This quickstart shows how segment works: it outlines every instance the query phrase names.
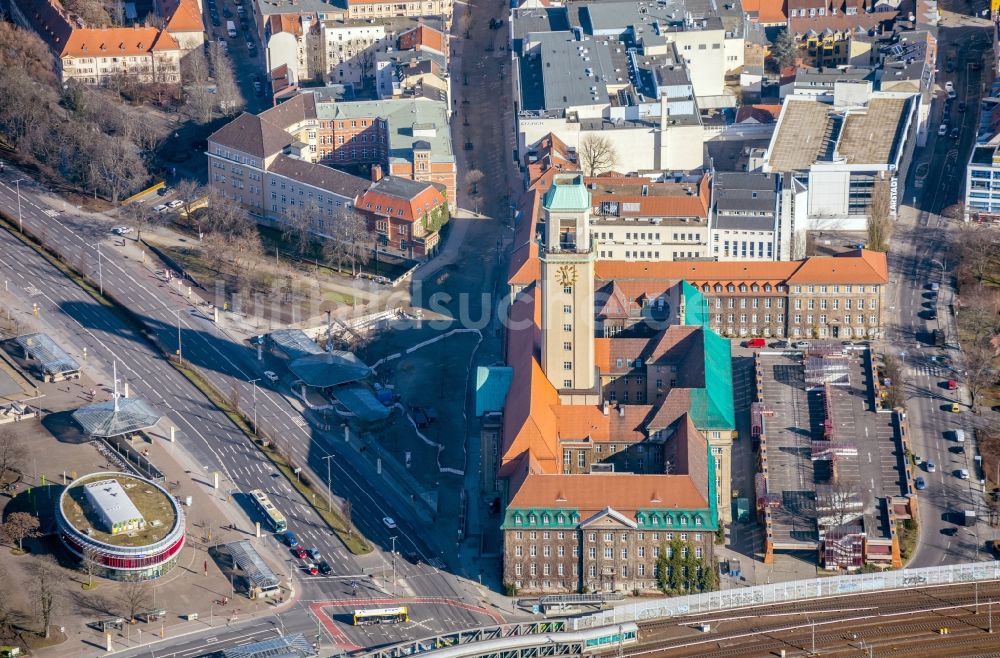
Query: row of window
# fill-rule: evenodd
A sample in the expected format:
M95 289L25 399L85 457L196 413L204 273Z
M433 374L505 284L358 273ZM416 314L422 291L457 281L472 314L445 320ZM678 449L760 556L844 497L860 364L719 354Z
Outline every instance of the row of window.
M615 550L611 547L603 547L603 557L606 561L615 559ZM527 556L531 558L538 557L538 547L534 543L527 547ZM594 560L598 559L598 548L589 546L587 553L587 559ZM647 558L647 547L639 545L636 549L636 558ZM620 560L629 560L629 547L621 547L618 553ZM547 558L552 557L552 547L548 545L542 545L541 556ZM517 544L514 548L515 557L525 557L524 546ZM555 552L557 557L562 558L566 556L565 546L558 545ZM660 545L655 545L651 547L651 557L656 558L660 557ZM704 549L698 545L695 549L695 557L700 558L704 556ZM681 547L681 556L686 558L689 552L688 545ZM579 558L578 547L574 545L572 549L572 558ZM672 557L673 549L669 546L665 546L665 551L668 558ZM686 540L687 533L681 533L682 540ZM700 541L701 533L695 533L698 541Z
M658 572L658 565L654 563L647 565L639 562L636 566L636 577L645 577L648 571L655 578ZM627 579L629 575L629 565L623 564L618 567L617 574L620 578ZM537 564L533 562L528 565L529 575L533 577L538 576ZM519 562L514 564L514 574L519 577L523 575L523 564ZM592 578L597 576L597 564L589 564L588 569L588 576ZM543 576L553 575L549 563L543 563L541 571ZM557 562L555 572L556 576L564 576L564 565ZM578 576L578 566L574 562L572 569L573 576ZM696 573L700 576L702 568L698 565ZM682 565L682 569L686 574L686 567ZM551 587L546 582L545 587ZM704 556L698 554L699 558Z
M527 538L533 541L539 538L539 533L542 540L549 540L553 538L560 540L566 540L567 531L527 531ZM616 532L603 532L603 542L614 542L616 538ZM657 545L661 540L661 532L651 532L648 539ZM647 541L646 532L640 531L635 533L635 540L639 542ZM520 530L513 533L515 542L525 540L525 532ZM599 532L589 531L586 539L592 543L597 541ZM628 542L629 532L620 532L618 538L621 543ZM674 532L665 532L663 536L663 541L670 542L674 539ZM703 533L693 533L693 540L699 542L703 540ZM678 537L683 541L688 541L689 533L679 533ZM545 514L543 518L545 523L549 523L549 515ZM530 522L535 523L535 515L531 514L529 518ZM576 535L574 531L570 531L570 539L574 539ZM559 523L563 522L564 514L559 514Z
M784 298L768 298L739 298L739 308L743 309L748 308L748 302L751 308L755 309L761 307L768 309L772 308L772 304L779 309L784 309ZM731 309L736 307L737 298L726 298L726 307ZM723 307L723 298L714 298L714 308L719 309ZM796 300L799 304L802 300Z

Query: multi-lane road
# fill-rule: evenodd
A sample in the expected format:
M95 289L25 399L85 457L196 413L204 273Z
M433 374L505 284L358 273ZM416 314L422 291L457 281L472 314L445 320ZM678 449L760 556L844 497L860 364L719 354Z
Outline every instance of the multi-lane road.
M926 462L915 472L927 482L927 488L919 493L920 529L918 548L909 566L920 567L990 558L984 543L995 534L982 517L976 526L958 527L954 522L959 511L973 508L983 515L984 501L974 466L975 445L970 440L959 446L954 429L970 430L972 421L962 391L947 390L947 380L961 380L962 356L958 349L933 346L932 331L940 328L952 344L955 337L955 319L948 309L954 293L952 271L955 259L949 254L954 229L940 213L959 200L967 157L974 142L979 121L978 107L984 81L989 74L990 26L959 25L942 28L939 55L938 85L943 89L950 80L959 96L951 103L936 102L929 127L930 139L918 186L907 193L919 197L918 214L903 214L896 228L889 257L893 322L886 332L891 351L903 360L907 381L907 409L912 449ZM937 126L944 121L961 129L958 139L937 135ZM962 481L955 473L965 468L973 477ZM962 413L950 412L952 402L962 403ZM930 284L938 284L941 290L932 292ZM928 471L927 461L936 465L933 472ZM965 103L965 113L959 111L959 103Z
M0 230L0 276L8 282L8 291L27 308L39 303L41 317L73 342L64 347L78 355L86 347L90 365L102 364L105 374L116 359L120 376L127 377L134 395L144 397L162 410L178 426L178 442L202 472L223 472L223 487L241 491L258 488L268 491L290 519L290 526L305 544L322 549L334 570L332 579L308 578L305 582L312 599L340 598L351 592L343 576L360 576L364 569L223 413L214 407L115 311L101 305L13 235ZM106 226L94 224L96 220L52 211L31 186L20 183L23 226L77 268L89 273L97 263L96 243L101 242L100 278L106 291L136 314L165 349L176 350L179 321L184 361L194 365L222 392L238 388L242 405L247 409L254 397L252 381L262 375L253 350L228 338L209 320L191 313L192 306L178 290L114 247ZM431 535L408 510L410 502L383 482L362 458L311 429L279 386L269 390L261 381L256 392L257 417L261 425L287 449L298 463L310 465L316 472L314 481L326 482L326 455L332 455L332 491L351 500L354 524L382 550L391 546L390 537L396 537L396 548L405 555L417 556L421 563L414 564L402 558L395 560L402 594L458 599L467 594L460 580L425 564L438 554L417 533ZM17 199L11 176L21 176L9 167L0 180L0 209L16 217ZM365 558L365 565L389 564L390 556ZM231 512L242 527L252 527L247 518L235 509ZM386 515L395 518L397 527L391 530L381 522ZM364 588L360 596L384 596L383 592ZM476 626L478 621L472 614L463 623Z

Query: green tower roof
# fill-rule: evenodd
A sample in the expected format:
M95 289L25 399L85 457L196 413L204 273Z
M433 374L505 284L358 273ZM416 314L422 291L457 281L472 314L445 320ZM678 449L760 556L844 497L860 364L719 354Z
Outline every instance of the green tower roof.
M543 208L552 211L576 211L585 210L590 207L590 195L581 174L562 174L555 177L552 185L543 198Z

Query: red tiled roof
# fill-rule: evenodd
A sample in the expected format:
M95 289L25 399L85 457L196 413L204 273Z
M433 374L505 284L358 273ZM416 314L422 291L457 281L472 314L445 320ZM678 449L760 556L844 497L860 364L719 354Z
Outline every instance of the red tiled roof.
M439 189L430 183L426 183L418 194L410 197L394 195L383 192L377 185L373 186L361 195L356 207L360 210L373 215L389 217L410 222L414 222L422 218L430 211L442 205L447 203L447 199Z
M787 16L785 12L785 4L784 0L742 0L742 7L744 12L749 13L757 12L757 22L764 25L771 25L782 24L787 21Z
M863 250L859 250L830 257L813 257L800 261L746 261L724 262L702 261L648 262L596 261L594 274L598 280L611 281L686 280L694 285L711 284L772 283L883 284L889 282L885 254Z
M736 116L735 122L740 123L751 120L763 124L775 122L780 114L782 105L778 104L761 104L757 105L744 105L739 107Z
M594 441L601 442L623 441L638 442L645 439L646 435L642 430L642 423L652 409L652 405L623 405L619 407L610 407L606 416L600 407L592 405L558 405L553 408L557 423L560 440L568 440L589 438Z
M540 275L539 247L535 237L538 216L541 206L542 193L537 190L528 190L522 195L519 210L519 218L515 236L515 247L511 255L508 268L508 284L514 286L525 286L538 280Z
M709 176L705 175L697 185L698 194L692 196L684 192L693 186L674 183L653 183L650 178L617 176L585 178L590 189L592 206L596 208L603 202L612 201L622 204L635 204L638 210L626 210L620 205L618 216L667 217L707 217L709 202Z
M169 3L169 9L164 12L170 15L166 23L165 29L169 32L203 32L205 28L203 23L202 16L197 0L177 0Z
M505 402L503 424L503 437L501 453L501 475L510 471L510 465L525 452L530 452L541 470L552 473L558 472L561 454L558 444L557 420L552 408L559 403L558 394L543 372L536 357L540 342L540 304L536 304L534 298L535 290L533 286L514 301L509 308L510 328L507 339L507 360L514 370L513 380Z
M103 57L147 55L152 51L175 50L179 49L179 44L173 36L151 27L126 28L86 29L73 29L60 53L60 57Z
M448 50L448 37L443 33L424 24L421 24L399 35L397 42L398 49L402 51L427 49L442 54L447 54Z
M509 504L509 508L549 508L578 510L583 520L609 507L620 513L633 518L639 509L703 509L709 506L707 497L689 475L594 474L529 474L514 494Z

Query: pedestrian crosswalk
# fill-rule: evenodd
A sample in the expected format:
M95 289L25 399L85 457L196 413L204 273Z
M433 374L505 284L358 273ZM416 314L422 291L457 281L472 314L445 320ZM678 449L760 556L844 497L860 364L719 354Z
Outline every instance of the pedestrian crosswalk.
M941 377L945 376L946 372L945 369L940 366L934 365L919 365L907 367L905 373L909 376L920 376Z

